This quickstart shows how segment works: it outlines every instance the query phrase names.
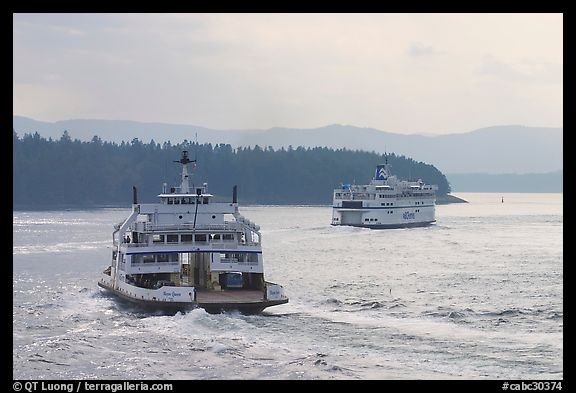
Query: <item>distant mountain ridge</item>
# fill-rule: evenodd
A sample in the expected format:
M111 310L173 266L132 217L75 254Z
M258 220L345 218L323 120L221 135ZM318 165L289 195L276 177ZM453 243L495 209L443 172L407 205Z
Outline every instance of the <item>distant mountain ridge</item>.
M148 123L120 120L67 120L50 123L13 115L13 128L20 135L37 132L44 137L58 139L66 129L72 138L87 141L96 135L104 140L118 142L124 141L128 142L135 138L145 142L154 141L160 143L169 140L174 144L184 140L193 141L197 137L199 143L224 143L233 146L271 146L275 148L292 146L342 148L357 150L374 151L378 153L391 152L432 164L444 173L457 174L475 173L506 174L546 173L563 170L563 128L528 127L516 125L488 127L464 133L432 136L398 134L375 129L343 125L333 125L312 129L273 128L266 130L215 130L199 126L158 123Z

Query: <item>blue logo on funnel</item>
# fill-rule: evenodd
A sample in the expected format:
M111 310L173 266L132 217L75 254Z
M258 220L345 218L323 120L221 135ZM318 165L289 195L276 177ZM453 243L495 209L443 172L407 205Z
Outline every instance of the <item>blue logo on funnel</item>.
M385 165L377 165L375 176L375 179L378 180L386 180L387 178L387 172L385 168Z

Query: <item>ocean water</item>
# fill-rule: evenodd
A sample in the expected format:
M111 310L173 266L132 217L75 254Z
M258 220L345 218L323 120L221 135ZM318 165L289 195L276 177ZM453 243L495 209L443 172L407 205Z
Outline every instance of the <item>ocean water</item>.
M110 258L112 226L127 216L130 209L107 209L60 211L13 211L13 379L389 379L563 379L563 194L523 194L459 193L469 204L437 205L437 224L426 228L377 230L330 226L331 207L249 206L239 208L242 214L262 227L266 279L283 285L291 301L287 304L268 308L262 315L245 316L235 312L211 315L200 309L172 316L148 314L117 301L114 297L101 292L95 282Z

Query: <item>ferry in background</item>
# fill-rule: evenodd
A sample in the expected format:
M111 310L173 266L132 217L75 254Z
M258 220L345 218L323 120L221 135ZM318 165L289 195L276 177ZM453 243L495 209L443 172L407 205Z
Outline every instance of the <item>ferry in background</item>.
M414 181L400 180L392 174L386 156L386 162L382 165L377 165L374 177L368 185L343 184L340 188L334 190L333 197L333 204L332 225L338 226L343 225L378 229L391 228L399 228L425 226L435 223L435 210L437 185L427 185L422 180Z
M113 247L110 266L105 269L98 282L99 286L129 301L156 309L174 311L201 307L211 314L234 309L246 314L259 313L268 307L289 302L281 285L265 281L261 241L260 227L242 216L238 210L236 185L233 189L232 202L213 202L206 182L200 187L190 187L187 164L195 161L188 158L187 151L183 151L180 160L175 162L182 164L181 187L172 187L168 193L166 183L157 203L145 204L137 202L136 188L134 188L132 211L128 218L116 225L112 235Z

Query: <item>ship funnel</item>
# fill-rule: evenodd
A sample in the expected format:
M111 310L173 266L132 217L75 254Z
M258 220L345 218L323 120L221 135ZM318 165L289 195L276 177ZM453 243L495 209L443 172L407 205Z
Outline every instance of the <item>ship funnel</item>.
M133 204L137 204L137 189L134 185L133 188Z
M237 203L237 185L234 185L233 190L232 203Z
M388 176L387 164L380 164L382 165L377 165L374 178L376 180L386 180Z

